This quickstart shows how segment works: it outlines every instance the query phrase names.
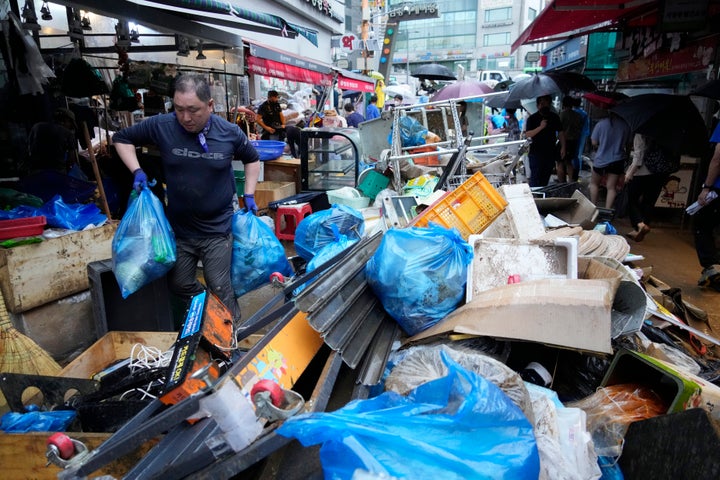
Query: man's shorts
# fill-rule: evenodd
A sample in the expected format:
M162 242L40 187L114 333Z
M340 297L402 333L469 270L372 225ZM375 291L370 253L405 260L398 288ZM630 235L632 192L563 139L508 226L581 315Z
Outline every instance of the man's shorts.
M608 174L622 175L625 170L625 160L620 160L602 167L593 167L593 172L597 174L602 176Z

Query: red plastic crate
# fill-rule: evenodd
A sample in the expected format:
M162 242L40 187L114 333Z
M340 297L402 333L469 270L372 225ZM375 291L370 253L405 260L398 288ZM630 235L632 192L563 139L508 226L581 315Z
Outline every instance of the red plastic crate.
M32 217L6 220L0 220L0 240L22 237L40 235L43 231L46 224L46 216L36 216Z

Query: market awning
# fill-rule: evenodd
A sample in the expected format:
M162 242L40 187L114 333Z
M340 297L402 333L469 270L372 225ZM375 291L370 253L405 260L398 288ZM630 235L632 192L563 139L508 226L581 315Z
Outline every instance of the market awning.
M636 18L642 14L657 9L658 0L553 0L534 20L512 45L511 51L515 51L520 46L526 44L563 40L579 34L585 34L596 31L605 31L613 29L629 18ZM636 26L640 26L657 21L654 13L646 18L640 18Z
M342 90L352 90L367 93L375 93L375 82L370 78L359 75L355 75L350 72L342 71L338 75L338 87Z
M255 43L249 43L249 52L246 59L248 71L257 74L315 85L321 85L326 86L332 83L333 76L331 67L316 61L297 56Z

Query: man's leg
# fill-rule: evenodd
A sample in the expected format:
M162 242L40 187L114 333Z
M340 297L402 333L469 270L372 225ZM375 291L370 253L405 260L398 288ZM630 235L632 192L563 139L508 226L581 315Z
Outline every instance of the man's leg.
M176 328L180 328L184 321L191 297L203 291L204 287L197 279L197 265L198 259L197 252L191 242L177 238L176 243L176 263L168 274L168 286L171 293L171 301L174 321Z
M219 298L232 314L235 323L239 322L241 314L232 286L231 279L232 245L232 235L231 234L221 237L214 237L197 241L201 244L201 258L203 265L203 275L209 290Z
M704 207L695 215L694 224L694 232L695 247L699 262L703 269L702 275L698 283L700 285L710 286L720 291L720 256L715 242L714 231L720 221L720 198L714 200L709 204Z
M592 203L597 206L598 201L600 184L602 179L602 175L593 169L589 187L590 194Z
M528 156L530 169L530 176L529 183L530 187L537 187L544 186L540 183L541 179L541 171L540 160L537 155L532 155L532 154Z
M619 178L619 174L609 173L608 172L606 184L607 192L606 197L605 208L612 209L614 205L616 194L616 190L617 182Z

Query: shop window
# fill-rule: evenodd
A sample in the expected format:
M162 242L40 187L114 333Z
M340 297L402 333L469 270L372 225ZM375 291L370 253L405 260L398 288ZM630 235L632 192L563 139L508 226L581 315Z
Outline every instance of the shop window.
M486 9L484 13L484 18L485 22L498 22L503 21L510 20L512 15L512 7L506 7L504 8L500 8Z
M502 32L500 33L484 34L483 39L483 46L493 46L510 45L510 32Z

